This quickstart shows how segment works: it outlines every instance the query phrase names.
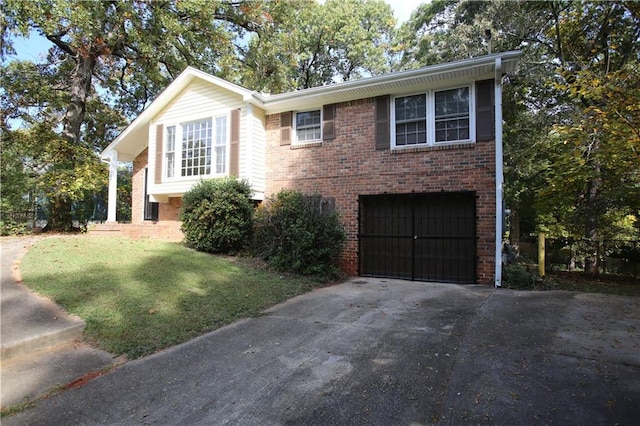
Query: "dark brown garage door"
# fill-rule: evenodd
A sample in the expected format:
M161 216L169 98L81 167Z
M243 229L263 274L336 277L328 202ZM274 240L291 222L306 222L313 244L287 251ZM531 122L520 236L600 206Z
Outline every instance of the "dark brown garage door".
M476 209L474 193L438 193L363 195L359 197L359 266L361 275L368 276L409 279L414 280L471 283L476 282L476 229L475 225Z

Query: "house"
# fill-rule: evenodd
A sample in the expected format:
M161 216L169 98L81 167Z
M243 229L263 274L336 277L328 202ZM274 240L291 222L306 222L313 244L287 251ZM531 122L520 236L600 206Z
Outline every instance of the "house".
M349 236L340 264L347 274L434 281L491 283L501 285L502 211L502 75L513 71L521 55L517 50L331 85L273 95L254 92L198 70L188 67L100 154L110 165L108 225L115 222L116 173L119 160L134 163L132 225L111 228L129 234L181 239L178 214L182 194L201 179L235 175L251 183L254 199L260 201L285 189L295 189L333 199Z

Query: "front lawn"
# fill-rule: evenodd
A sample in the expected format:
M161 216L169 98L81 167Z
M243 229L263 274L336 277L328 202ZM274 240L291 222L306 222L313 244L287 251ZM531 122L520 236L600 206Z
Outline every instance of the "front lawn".
M24 283L35 291L52 299L68 311L81 317L86 323L85 336L86 340L115 355L125 354L128 359L134 359L182 342L240 319L258 315L266 308L322 285L308 278L285 276L255 266L247 259L216 256L200 253L176 243L108 237L65 236L44 239L36 244L22 260L20 267Z

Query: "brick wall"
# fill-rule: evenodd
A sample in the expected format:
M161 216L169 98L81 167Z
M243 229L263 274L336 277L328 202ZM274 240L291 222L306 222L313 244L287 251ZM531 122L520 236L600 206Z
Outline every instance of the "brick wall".
M476 227L479 238L477 248L478 262L477 266L478 282L486 284L492 283L494 272L495 217L495 186L494 143L490 142L433 148L418 148L400 151L375 150L375 104L372 98L358 101L338 104L335 122L336 136L334 140L307 147L280 145L280 114L266 116L267 138L266 161L266 196L271 196L283 189L296 189L308 193L317 193L334 198L348 235L348 240L341 261L342 270L351 275L356 275L358 266L358 196L367 194L453 191L475 191L477 196L477 218Z
M148 164L148 148L143 151L134 159L132 175L132 200L131 223L139 223L143 222L144 214L144 195L145 169Z
M137 156L133 163L132 188L132 225L138 226L125 227L123 232L128 236L135 238L140 237L148 237L172 240L182 240L183 236L178 219L178 215L181 204L181 197L169 197L168 203L159 203L158 222L144 221L144 195L145 169L148 164L148 149L145 149L142 153Z

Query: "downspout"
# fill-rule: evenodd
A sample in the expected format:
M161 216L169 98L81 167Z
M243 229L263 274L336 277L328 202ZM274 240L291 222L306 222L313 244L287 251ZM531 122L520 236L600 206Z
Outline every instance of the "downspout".
M502 253L503 221L503 185L504 181L503 170L503 151L502 128L502 66L501 57L495 58L495 79L494 88L495 110L495 152L496 194L495 201L496 216L495 228L496 232L495 239L495 287L501 287L502 281Z

